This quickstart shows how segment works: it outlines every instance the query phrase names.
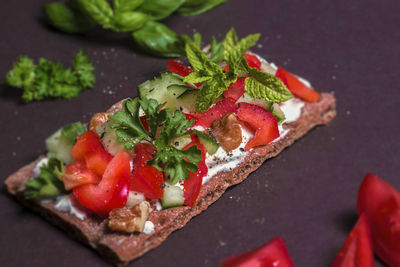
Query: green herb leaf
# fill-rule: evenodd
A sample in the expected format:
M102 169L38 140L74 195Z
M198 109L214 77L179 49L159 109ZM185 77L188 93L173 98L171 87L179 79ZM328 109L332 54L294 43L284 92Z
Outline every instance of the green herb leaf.
M112 23L112 19L114 14L113 10L109 4L106 0L80 0L81 5L84 10L94 21L103 26L103 28L111 28Z
M252 34L247 36L239 41L238 42L238 37L234 28L232 28L227 34L223 43L224 49L224 59L230 68L230 72L237 76L239 71L246 71L240 68L241 61L244 55L248 49L256 44L261 34Z
M23 89L22 99L26 102L30 102L34 100L41 100L47 98L62 98L69 99L78 96L80 92L87 88L92 88L95 80L93 73L93 67L85 54L79 52L75 57L73 64L75 69L65 68L58 62L52 62L42 58L39 60L39 64L37 67L33 62L33 60L25 56L21 56L13 65L13 69L8 72L6 78L9 85L22 89Z
M155 138L156 133L159 126L161 122L165 121L165 117L159 114L161 109L163 108L164 104L158 104L157 100L152 99L142 98L143 99L139 99L139 102L141 107L146 115L146 121L149 127L149 131L152 138Z
M72 124L66 125L61 128L61 132L62 134L71 145L75 145L77 136L82 134L86 132L86 128L81 122L77 122Z
M113 3L113 5L115 12L116 13L130 11L132 11L136 9L141 5L143 4L144 0L114 0Z
M214 62L218 63L222 61L223 61L224 55L224 49L223 42L218 42L213 36L212 39L210 49L208 52L210 55L210 59Z
M205 0L201 1L197 0L187 0L184 5L178 9L178 13L185 16L191 16L200 14L205 12L227 1L228 0Z
M169 16L182 5L185 1L186 0L146 0L140 7L137 11L139 11L148 14L151 18L153 20L160 20L165 18Z
M116 136L119 143L124 144L125 150L131 150L138 144L143 140L150 140L149 136L142 124L140 120L139 113L140 106L139 97L132 100L128 99L123 102L123 111L118 111L114 114L108 116L112 123L111 122L110 128L115 129Z
M47 164L41 167L39 176L28 180L25 184L25 189L24 194L26 199L43 199L52 198L60 195L67 194L62 181L59 177L64 173L64 169L63 162L55 158L50 158Z
M210 76L202 76L200 72L193 72L188 75L184 77L183 82L186 83L199 83L212 79L212 77Z
M155 55L165 57L179 57L182 53L184 44L180 38L172 31L168 27L163 24L156 22L152 21L148 21L141 29L132 33L133 38L137 45L143 50Z
M135 31L141 28L147 22L149 18L148 15L141 12L129 11L123 11L125 12L120 12L115 15L113 19L113 24L112 29L118 32L130 32Z
M83 33L89 31L90 29L94 28L95 24L89 17L84 14L78 9L72 7L72 4L68 3L56 2L51 2L44 5L44 12L47 18L54 27L62 31L69 33Z
M276 103L287 101L293 97L292 93L289 91L280 79L268 73L260 71L255 68L250 68L245 60L243 59L242 63L246 68L251 76L245 80L245 89L248 94L252 97Z

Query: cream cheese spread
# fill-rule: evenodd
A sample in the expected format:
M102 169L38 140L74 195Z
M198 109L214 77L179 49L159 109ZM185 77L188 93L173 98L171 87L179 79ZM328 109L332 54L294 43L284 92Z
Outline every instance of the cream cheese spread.
M69 195L65 195L61 196L58 196L55 201L54 208L57 210L64 212L68 212L73 215L77 217L78 219L83 220L87 217L86 212L73 203L73 201Z
M144 226L143 233L148 234L150 234L154 232L154 228L155 228L154 224L150 221L146 221Z

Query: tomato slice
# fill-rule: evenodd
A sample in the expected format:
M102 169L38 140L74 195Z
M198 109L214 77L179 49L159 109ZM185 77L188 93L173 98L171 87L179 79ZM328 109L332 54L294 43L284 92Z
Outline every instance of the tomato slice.
M378 177L372 174L367 174L364 179L360 187L358 194L357 208L359 214L365 213L370 226L374 250L379 257L389 266L400 266L400 196L397 190Z
M235 112L237 110L237 106L234 99L228 98L224 98L206 111L199 114L198 115L199 120L198 121L196 125L199 125L205 128L209 128L210 127L212 122L215 120L222 118L226 114Z
M193 206L196 202L199 195L200 191L202 185L203 177L207 175L208 171L207 166L205 162L206 154L204 146L200 142L196 135L191 135L192 141L183 149L187 149L194 145L201 150L202 160L198 165L198 169L196 173L190 173L189 178L184 181L184 195L185 199L184 204L189 206Z
M99 148L99 149L87 153L84 157L86 163L86 167L90 170L94 171L97 175L101 177L103 175L106 168L108 164L111 160L113 156L103 148Z
M65 167L65 174L61 176L62 181L63 179L64 186L66 190L69 190L76 187L87 184L97 184L102 179L95 172L86 168L86 164L83 162L75 162L71 164L70 164Z
M256 69L261 70L261 62L258 58L257 56L251 54L247 54L247 52L244 56L248 64L251 68L258 68Z
M190 68L192 67L186 65L180 61L179 60L169 59L167 63L167 71L170 72L175 73L179 75L184 77L188 75L192 72L194 72L193 68Z
M78 136L77 137L77 141L73 148L72 153L73 156L76 161L83 161L86 154L92 151L94 151L101 148L102 150L102 145L101 143L98 135L92 131L88 131L83 134Z
M245 80L245 78L238 78L236 82L231 84L230 85L226 91L224 91L224 95L226 98L230 98L236 101L244 94L245 90L244 84Z
M359 218L356 224L348 236L343 246L337 255L331 267L373 267L374 265L372 244L370 230L366 215L362 214Z
M299 98L312 103L317 102L318 102L320 98L320 94L310 87L307 86L294 75L292 74L280 67L279 66L275 76L280 79L295 96Z
M154 199L158 199L163 197L164 191L162 187L165 181L164 174L163 172L158 170L154 167L145 163L154 157L155 152L155 148L149 143L141 143L137 145L134 151L135 152L135 156L133 160L133 176L131 184L131 190L143 193L147 198Z
M124 207L128 198L130 182L130 159L128 153L124 151L117 153L109 163L106 168L103 176L101 180L97 185L91 184L82 185L73 189L73 192L78 201L85 207L102 217L107 217L109 212L114 209Z
M281 237L277 237L260 247L257 248L251 251L229 257L221 262L221 267L254 267L258 266L267 267L294 267L294 264L291 258L284 241Z
M254 147L267 144L279 137L279 131L278 127L277 118L268 111L261 107L256 105L242 102L238 104L239 108L237 109L236 114L239 120L246 122L250 127L254 129L254 137L245 145L245 150L248 150Z

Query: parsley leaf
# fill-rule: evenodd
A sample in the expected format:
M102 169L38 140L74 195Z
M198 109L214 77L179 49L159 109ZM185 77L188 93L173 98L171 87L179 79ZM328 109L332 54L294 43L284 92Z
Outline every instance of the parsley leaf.
M116 136L119 143L124 144L125 150L131 150L143 140L152 140L142 124L139 117L139 113L140 105L139 98L135 98L134 100L128 99L123 102L123 111L118 111L114 114L108 116L112 123L111 122L110 128L115 129Z
M77 123L74 123L67 125L64 126L60 129L62 134L65 138L71 145L75 145L77 136L82 134L86 132L87 131L85 126L80 122L75 122Z
M43 199L50 198L61 195L66 194L67 192L62 181L59 177L64 173L64 169L63 162L55 158L50 158L47 164L41 167L39 176L26 181L24 194L26 199Z
M75 55L73 63L73 68L64 68L61 63L47 60L42 57L39 61L39 65L35 65L32 59L26 56L21 56L14 64L12 69L7 73L6 77L7 83L11 86L23 89L22 100L27 103L36 100L41 100L47 98L62 98L69 99L77 96L86 88L92 88L95 81L95 77L93 73L94 67L90 62L87 55L80 52Z
M164 104L158 104L157 100L151 99L143 98L138 100L141 107L146 115L146 121L148 125L149 129L149 132L152 138L154 138L156 134L158 128L161 122L165 120L164 116L160 115L160 110L163 108Z

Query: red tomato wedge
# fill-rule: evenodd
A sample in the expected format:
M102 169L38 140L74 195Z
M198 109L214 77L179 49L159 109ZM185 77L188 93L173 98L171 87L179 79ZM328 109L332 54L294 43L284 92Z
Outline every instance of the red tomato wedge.
M164 190L162 186L164 184L165 180L163 172L158 170L154 167L146 163L147 161L152 159L155 152L155 148L151 144L147 143L141 143L134 149L135 155L133 162L133 176L131 184L131 190L143 193L147 198L154 199L158 199L163 197Z
M356 224L348 236L343 246L337 255L331 267L373 267L374 265L373 252L371 236L369 226L366 215L362 214L359 218Z
M292 74L280 67L279 66L275 76L280 79L295 96L299 98L312 103L317 102L318 102L320 98L320 94L310 87L309 87L299 80L296 76Z
M199 119L196 125L199 125L205 128L209 128L210 127L212 122L215 120L222 118L224 115L235 112L237 110L237 106L234 99L228 98L224 98L218 102L213 106L206 111L201 113L197 114L197 116Z
M195 135L191 135L192 142L183 149L187 149L194 145L201 150L202 157L202 161L199 163L197 173L190 173L189 178L184 181L184 195L185 199L184 204L189 206L193 206L196 202L199 195L203 180L203 178L208 172L207 166L205 162L206 154L204 146L203 146Z
M103 176L101 180L97 185L91 184L82 185L73 189L73 192L78 201L85 207L102 217L107 217L109 212L114 209L124 207L128 198L131 175L130 166L130 159L128 153L124 151L117 153L109 163L106 168Z
M84 156L89 152L94 151L101 148L102 150L102 145L101 143L98 135L92 131L87 131L87 132L81 135L77 136L77 141L72 151L73 158L77 161L82 161L84 160Z
M224 95L226 98L230 98L236 101L244 94L245 90L244 84L245 80L245 78L238 78L236 82L231 84L230 85L226 91L224 91Z
M246 53L244 56L248 64L251 68L258 68L256 69L261 70L261 62L256 55L248 54Z
M65 167L65 174L61 176L62 181L63 179L64 186L66 190L71 190L71 189L82 185L89 184L96 184L100 182L101 178L102 177L98 176L94 171L86 169L86 164L83 162L75 162L71 164L70 164Z
M359 214L365 213L370 226L373 245L375 253L389 266L400 266L400 196L397 190L378 177L372 174L367 174L364 179L359 189L357 207Z
M254 131L254 137L245 145L245 150L248 150L254 147L267 144L279 137L279 131L278 127L277 118L268 111L261 107L256 105L242 102L238 104L239 108L237 109L236 114L239 120L246 122Z
M192 72L194 72L193 68L190 68L192 67L186 65L180 61L179 60L169 59L167 63L167 71L170 72L175 73L179 75L184 77L188 75Z
M90 170L94 171L95 173L101 177L103 175L106 168L108 164L111 160L114 157L104 149L103 148L99 148L99 149L87 153L84 157L86 163L86 167Z
M294 264L291 258L284 241L281 237L276 237L268 243L251 251L229 257L221 262L221 267L294 267Z

